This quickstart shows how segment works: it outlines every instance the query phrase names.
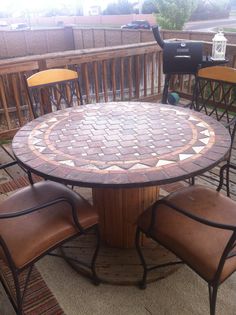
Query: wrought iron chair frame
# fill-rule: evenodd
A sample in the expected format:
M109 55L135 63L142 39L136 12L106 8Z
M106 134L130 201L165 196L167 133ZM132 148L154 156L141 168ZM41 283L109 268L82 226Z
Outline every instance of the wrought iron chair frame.
M28 178L30 184L33 185L34 183L32 176L32 174L30 170L26 170L22 165L18 164L18 161L17 160L13 160L13 161L7 163L1 164L0 165L0 170L3 169L5 170L6 169L9 167L16 165L17 165L27 174ZM7 171L6 172L9 174Z
M12 274L16 293L15 300L5 282L0 272L0 280L17 314L18 315L23 315L23 305L25 294L32 270L33 267L36 262L46 255L49 255L64 258L68 262L72 261L72 262L87 268L91 270L91 274L89 276L94 284L97 285L101 282L97 275L95 266L100 246L100 233L99 228L97 224L85 230L80 224L77 215L77 211L72 201L68 198L62 197L64 198L58 198L35 207L22 210L18 212L4 213L0 213L0 220L8 219L26 215L37 211L45 209L50 206L63 202L65 202L69 204L71 208L74 223L78 229L78 233L61 241L27 264L22 268L17 268L13 260L6 244L0 234L0 245L5 255L7 262L9 268ZM82 261L66 256L64 252L60 255L51 252L58 248L63 248L62 245L91 230L91 229L95 229L96 238L97 238L95 250L92 256L90 264L88 264ZM19 280L19 275L27 269L29 269L25 281L22 291Z
M152 212L151 217L151 221L149 226L148 231L143 231L138 225L136 232L135 242L137 251L143 268L143 274L142 279L139 283L139 287L142 289L145 289L147 284L147 273L155 269L182 263L187 265L193 270L202 278L208 283L210 308L210 315L215 315L217 294L219 286L224 282L227 278L220 282L220 277L226 260L236 256L236 225L223 224L216 222L211 221L193 214L188 211L188 210L178 207L164 198L155 202L152 206L151 210ZM153 230L156 217L159 205L167 205L171 209L198 222L211 227L226 230L231 230L232 234L227 243L223 252L213 279L209 281L201 275L200 276L199 272L186 262L181 260L181 257L172 249L163 244L160 240L156 239L152 232ZM148 267L141 249L140 242L140 236L141 232L145 234L149 238L151 238L175 254L180 260L158 265L152 267ZM231 164L227 164L221 170L220 175L221 177L219 186L217 187L217 191L221 190L223 183L223 172L227 170L227 168L231 167L236 170L236 166Z
M226 160L225 159L225 164L230 164L231 154L234 139L236 130L236 69L227 67L219 66L213 67L200 69L195 79L195 83L193 95L193 99L190 105L190 108L196 111L203 111L206 115L210 116L214 116L217 120L222 122L229 131L231 138L231 147L229 153ZM227 196L230 196L229 177L229 166L226 172L226 186ZM204 92L207 87L210 93L207 96ZM212 178L204 174L204 177ZM214 94L218 92L218 97ZM224 117L227 122L223 122Z
M67 69L50 69L38 72L31 76L25 79L26 89L32 113L34 119L39 116L36 112L40 111L40 116L45 114L53 111L53 105L56 110L62 109L61 105L64 100L66 107L72 107L74 102L74 96L76 99L78 104L83 104L82 92L80 86L78 73L75 71ZM51 73L53 74L54 80L52 79L48 80L47 75ZM63 78L63 73L67 74L67 79ZM35 81L36 76L42 76L42 77ZM71 79L69 77L71 72Z

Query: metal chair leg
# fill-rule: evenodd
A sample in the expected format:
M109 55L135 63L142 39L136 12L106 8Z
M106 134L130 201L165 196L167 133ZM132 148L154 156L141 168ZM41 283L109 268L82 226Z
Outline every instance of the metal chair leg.
M230 189L229 185L230 181L229 172L229 166L226 170L226 184L227 196L230 197Z
M20 285L18 276L19 276L15 270L11 270L13 277L15 289L16 299L16 305L13 305L15 310L17 314L18 315L23 315L23 301L22 299Z
M34 184L31 172L29 170L27 171L28 179L31 185L33 185Z
M101 240L99 227L97 226L96 225L95 230L97 238L96 247L92 258L91 265L92 276L92 280L95 285L99 285L101 281L97 275L96 270L96 261L100 247Z
M142 279L139 283L139 287L142 289L144 289L146 288L147 280L147 272L148 270L147 265L142 252L141 250L140 243L140 230L137 226L135 241L136 249L138 254L141 261L141 263L143 267L143 275Z
M195 177L193 177L189 179L190 184L191 186L195 184Z
M217 285L210 286L212 285L208 284L209 294L210 310L210 315L215 315L216 307L216 303L218 287Z

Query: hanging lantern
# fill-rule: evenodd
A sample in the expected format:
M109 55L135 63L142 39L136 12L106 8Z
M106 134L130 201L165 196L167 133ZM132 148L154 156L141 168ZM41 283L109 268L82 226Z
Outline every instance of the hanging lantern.
M225 60L226 46L227 40L224 35L222 31L219 31L214 37L212 41L213 42L212 47L212 60Z

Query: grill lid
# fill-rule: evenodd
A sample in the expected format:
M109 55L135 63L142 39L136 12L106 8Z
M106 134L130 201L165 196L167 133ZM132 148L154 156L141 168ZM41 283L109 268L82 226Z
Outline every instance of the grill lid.
M165 41L163 52L163 72L166 74L177 73L182 74L186 73L187 74L192 74L196 73L198 69L202 62L203 56L203 46L201 42L185 41Z
M160 35L159 29L158 25L152 28L154 36L156 40L159 45L163 50L163 70L164 74L195 74L197 71L203 60L203 46L202 42L196 41L171 40L163 41Z

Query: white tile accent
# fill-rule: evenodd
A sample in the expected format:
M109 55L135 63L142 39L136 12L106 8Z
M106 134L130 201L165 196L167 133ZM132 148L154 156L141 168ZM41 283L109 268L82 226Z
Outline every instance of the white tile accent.
M192 116L190 116L188 120L193 121L198 121L200 120Z
M42 141L41 139L33 138L30 139L31 144L33 144L33 145L38 143Z
M210 138L206 138L202 139L199 139L202 143L207 144L208 144Z
M111 170L122 171L123 169L115 165L111 166L105 169L107 170Z
M179 110L175 110L177 115L184 116L184 115L188 115L188 114L184 112Z
M204 146L198 146L196 147L192 147L192 148L196 153L200 153L202 150L203 148L204 150Z
M40 126L39 124L39 128L48 128L48 124L44 123L43 122Z
M179 154L179 157L180 161L187 159L193 156L193 154Z
M209 137L210 135L209 130L206 130L199 132L204 135Z
M39 146L34 146L38 152L39 151L41 153L47 148Z
M207 125L205 123L201 122L196 125L202 127L207 128Z
M156 165L156 167L157 167L161 166L176 163L174 161L164 160L159 160Z
M130 168L130 170L135 169L143 169L150 168L146 165L142 164L139 163L134 165Z
M63 161L59 161L60 164L64 164L70 166L75 166L74 162L71 160L67 160Z

